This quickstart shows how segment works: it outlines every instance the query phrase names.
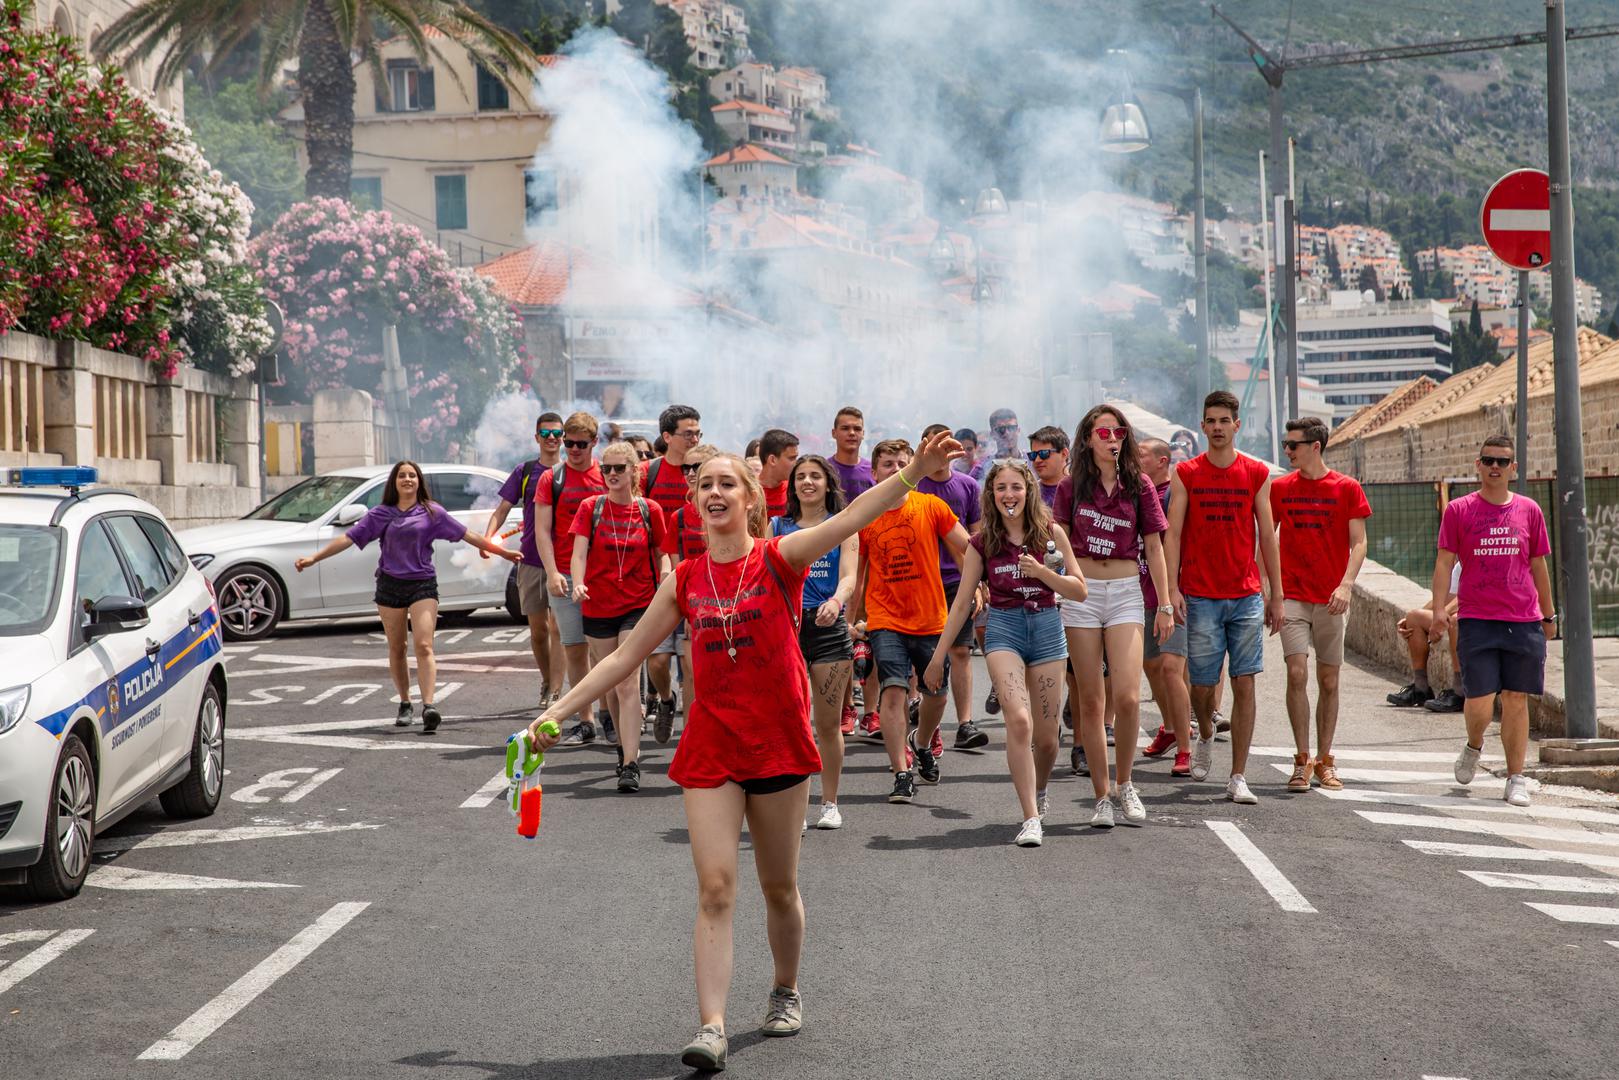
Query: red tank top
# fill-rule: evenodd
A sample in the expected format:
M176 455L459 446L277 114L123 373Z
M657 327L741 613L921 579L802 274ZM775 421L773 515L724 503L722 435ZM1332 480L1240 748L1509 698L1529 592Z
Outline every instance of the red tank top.
M1233 464L1225 468L1215 467L1205 454L1177 465L1179 479L1187 491L1188 500L1180 546L1179 588L1183 595L1214 599L1237 599L1262 592L1255 555L1256 533L1254 506L1256 497L1270 475L1264 463L1239 453Z
M747 558L716 564L706 553L683 562L676 569L678 604L690 630L695 699L668 773L681 787L711 788L733 781L819 773L822 764L812 736L808 676L799 649L795 619L800 614L805 571L793 569L779 554L780 538L756 540Z

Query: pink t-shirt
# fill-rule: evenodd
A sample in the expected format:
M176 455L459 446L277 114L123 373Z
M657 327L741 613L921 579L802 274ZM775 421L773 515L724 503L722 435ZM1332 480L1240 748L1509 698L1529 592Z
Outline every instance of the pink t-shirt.
M1499 506L1487 501L1479 491L1451 501L1443 512L1438 541L1439 548L1457 554L1461 570L1457 617L1520 623L1541 621L1541 609L1531 570L1531 559L1548 555L1551 547L1542 511L1533 500L1513 492L1508 502Z

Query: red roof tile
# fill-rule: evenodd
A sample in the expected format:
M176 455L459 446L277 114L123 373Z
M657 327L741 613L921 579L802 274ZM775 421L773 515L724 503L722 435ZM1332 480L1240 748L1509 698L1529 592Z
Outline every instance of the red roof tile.
M714 166L744 163L759 163L791 166L793 163L753 144L743 144L726 151L705 162L705 166Z

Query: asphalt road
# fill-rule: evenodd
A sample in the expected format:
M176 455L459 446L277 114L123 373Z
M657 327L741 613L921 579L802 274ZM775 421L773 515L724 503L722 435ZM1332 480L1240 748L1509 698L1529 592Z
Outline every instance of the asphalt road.
M1619 806L1607 795L1541 791L1529 812L1500 802L1501 780L1484 776L1465 792L1448 779L1461 719L1388 709L1384 674L1347 667L1339 763L1349 784L1343 798L1287 794L1280 652L1272 639L1261 684L1260 747L1248 775L1261 804L1242 808L1223 801L1228 750L1207 783L1171 781L1166 760L1137 773L1151 816L1145 827L1089 830L1089 782L1060 772L1042 849L1011 847L1018 815L993 720L991 754L945 754L943 783L910 806L890 806L881 748L852 744L843 799L846 828L805 836L800 876L810 923L802 979L807 1024L799 1038L767 1041L754 1034L771 978L760 902L746 855L739 894L729 1077L840 1077L1591 1077L1616 1076L1611 1006L1619 975ZM0 894L0 1077L157 1077L652 1078L686 1075L675 1055L697 1025L690 957L694 886L678 790L662 774L672 749L653 748L640 794L615 793L610 747L557 752L545 769L546 815L538 842L522 842L492 789L506 736L526 721L536 688L524 632L491 615L438 635L445 724L434 737L396 728L375 621L291 627L256 648L231 648L227 796L210 820L172 823L153 804L99 839L94 875L78 899L48 907ZM978 700L988 683L975 659Z

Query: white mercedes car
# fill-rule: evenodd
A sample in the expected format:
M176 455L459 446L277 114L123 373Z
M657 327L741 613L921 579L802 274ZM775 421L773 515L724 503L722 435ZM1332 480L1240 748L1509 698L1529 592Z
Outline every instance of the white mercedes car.
M239 521L180 531L178 538L190 561L206 575L218 595L221 623L228 641L255 641L267 637L283 619L371 615L379 546L348 550L300 574L293 568L296 558L314 553L380 503L390 464L337 470L309 478L264 503ZM468 545L443 543L434 546L441 614L467 613L479 608L503 606L518 618L515 567L501 560L483 561ZM459 520L481 533L507 473L475 465L423 464L431 497ZM521 523L515 509L506 522L509 530ZM515 535L505 543L516 548Z
M95 468L0 468L0 721L0 884L25 884L38 899L64 899L78 892L90 871L94 836L156 796L172 817L211 815L222 795L227 686L216 605L203 576L188 563L157 508L127 492L95 486Z

